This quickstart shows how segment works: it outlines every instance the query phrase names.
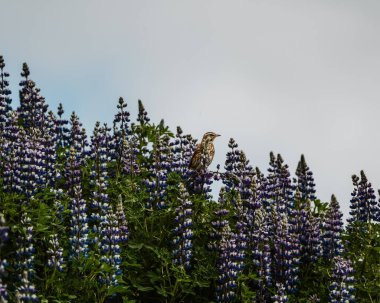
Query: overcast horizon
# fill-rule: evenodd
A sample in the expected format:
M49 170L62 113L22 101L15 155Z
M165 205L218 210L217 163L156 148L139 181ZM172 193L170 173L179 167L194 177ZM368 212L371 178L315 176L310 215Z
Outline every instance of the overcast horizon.
M55 111L60 101L64 106L66 118L73 111L77 112L90 136L96 121L112 123L120 95L127 101L132 120L137 116L137 99L142 100L152 121L157 123L163 118L173 132L178 125L198 139L208 130L222 134L216 141L216 154L211 170L219 163L223 166L229 138L233 137L253 164L266 172L269 161L269 152L281 153L293 176L300 156L304 154L315 179L317 195L322 201L329 201L331 194L335 194L347 219L352 188L351 175L364 171L376 190L380 188L379 157L380 142L377 138L377 131L380 127L380 84L380 3L376 1L140 1L73 1L57 2L37 0L33 1L2 1L0 16L1 37L0 52L4 57L11 84L13 105L18 104L18 87L22 63L27 61L31 72L30 78L36 82L51 109Z

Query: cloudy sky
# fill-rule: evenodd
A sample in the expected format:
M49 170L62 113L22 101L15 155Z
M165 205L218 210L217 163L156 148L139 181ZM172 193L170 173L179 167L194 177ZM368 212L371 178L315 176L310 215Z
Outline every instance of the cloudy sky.
M344 212L348 214L351 185L351 175L363 169L376 189L380 187L379 131L380 127L380 1L305 1L223 0L162 1L93 1L12 1L2 0L0 6L0 52L4 57L11 76L14 104L17 104L17 86L22 63L28 62L32 77L53 109L62 101L68 115L75 109L89 132L97 120L110 123L114 115L118 97L123 96L128 103L132 116L136 115L137 99L142 99L152 120L158 122L162 117L173 130L178 125L199 139L205 131L216 131L222 135L216 143L216 158L213 165L223 164L229 138L234 137L253 164L266 171L270 151L281 153L293 173L302 152L315 175L318 196L326 202L332 193L336 194Z

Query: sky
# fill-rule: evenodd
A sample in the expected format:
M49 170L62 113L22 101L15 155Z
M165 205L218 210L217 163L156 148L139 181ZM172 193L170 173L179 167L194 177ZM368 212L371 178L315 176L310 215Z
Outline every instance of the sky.
M347 219L351 189L351 175L364 170L376 191L380 186L380 143L378 131L380 127L380 2L340 0L312 1L253 0L249 1L197 0L82 1L0 0L0 52L4 57L10 77L14 106L18 104L18 86L22 63L27 62L34 80L53 110L63 102L67 118L74 110L90 133L96 121L111 123L120 95L126 100L133 119L137 116L137 100L142 99L152 121L157 123L163 118L174 132L177 125L198 139L208 130L222 134L215 142L216 154L211 170L219 163L223 166L229 138L233 137L250 160L252 165L267 171L270 151L281 154L293 175L301 154L305 155L308 165L314 173L317 195L323 201L328 201L334 192Z

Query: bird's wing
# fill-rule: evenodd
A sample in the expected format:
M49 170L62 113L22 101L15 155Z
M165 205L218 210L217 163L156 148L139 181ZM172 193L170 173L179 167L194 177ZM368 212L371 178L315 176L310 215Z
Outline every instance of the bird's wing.
M197 167L197 162L199 162L198 157L200 157L202 151L201 150L201 143L197 144L193 153L192 157L190 161L189 168L196 169Z

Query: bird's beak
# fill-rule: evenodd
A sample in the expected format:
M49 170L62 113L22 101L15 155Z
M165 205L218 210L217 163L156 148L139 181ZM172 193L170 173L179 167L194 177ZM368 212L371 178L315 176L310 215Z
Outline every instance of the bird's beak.
M217 137L222 136L219 134L214 135Z

